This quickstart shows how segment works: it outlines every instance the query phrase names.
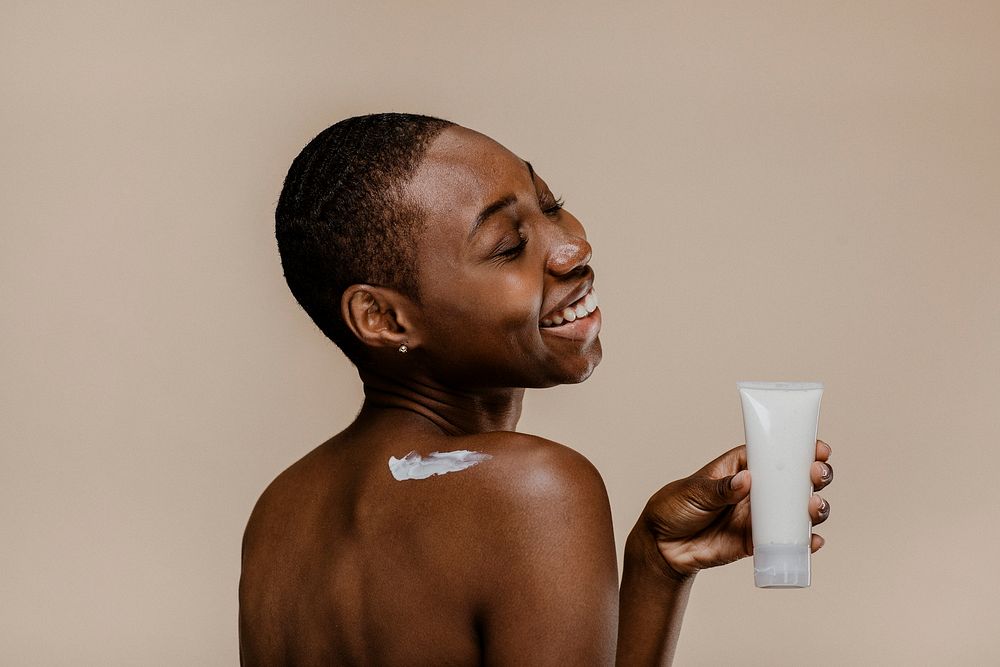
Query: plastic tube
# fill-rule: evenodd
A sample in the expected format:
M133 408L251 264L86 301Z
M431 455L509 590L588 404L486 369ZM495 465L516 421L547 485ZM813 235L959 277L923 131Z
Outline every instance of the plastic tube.
M748 466L752 481L750 500L754 555L755 586L765 588L807 588L811 582L810 559L811 522L807 507L813 489L809 471L814 460L819 413L823 387L822 383L786 382L739 382L747 449Z

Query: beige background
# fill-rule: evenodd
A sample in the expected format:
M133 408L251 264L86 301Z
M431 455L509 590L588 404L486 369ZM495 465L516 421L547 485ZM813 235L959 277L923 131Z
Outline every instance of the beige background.
M1000 4L993 2L610 3L606 2L26 3L0 4L0 205L2 212L2 460L0 464L0 663L7 665L225 665L237 662L236 599L240 533L256 495L282 468L349 422L359 404L359 385L349 366L297 308L282 280L273 239L273 208L289 161L316 132L346 115L395 109L441 115L486 132L533 162L590 230L605 319L605 362L588 384L528 394L523 428L578 447L604 472L613 502L619 546L649 493L742 440L737 379L818 379L827 382L820 434L833 445L838 481L827 494L835 508L809 591L755 591L749 561L698 576L678 655L678 665L996 664L999 585L996 488L1000 365Z

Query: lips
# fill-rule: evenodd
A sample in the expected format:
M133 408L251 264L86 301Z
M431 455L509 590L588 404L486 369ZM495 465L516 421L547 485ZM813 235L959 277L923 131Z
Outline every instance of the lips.
M541 319L540 328L551 328L587 318L598 309L598 297L592 286L588 285L585 293L574 301L553 311Z

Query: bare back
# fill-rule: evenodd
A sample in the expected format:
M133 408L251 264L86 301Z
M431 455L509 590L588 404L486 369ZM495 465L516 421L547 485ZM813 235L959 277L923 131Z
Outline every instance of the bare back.
M583 458L554 443L511 433L450 437L422 432L379 438L383 431L348 430L313 451L280 475L261 496L245 533L240 594L241 659L245 665L301 664L482 665L491 611L517 563L501 548L512 539L510 496L539 483L548 484L553 464L566 455ZM387 464L390 456L400 457L412 450L424 453L474 448L495 458L468 469L418 480L396 481ZM603 556L610 557L611 591L615 590L613 541Z

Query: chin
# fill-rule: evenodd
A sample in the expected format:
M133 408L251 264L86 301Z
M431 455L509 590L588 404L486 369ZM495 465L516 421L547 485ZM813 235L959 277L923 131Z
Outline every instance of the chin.
M565 375L560 381L554 382L552 386L560 384L578 384L583 382L589 378L600 363L603 356L601 344L599 339L595 339L593 345L582 355L576 360L577 362L573 368L568 369Z

